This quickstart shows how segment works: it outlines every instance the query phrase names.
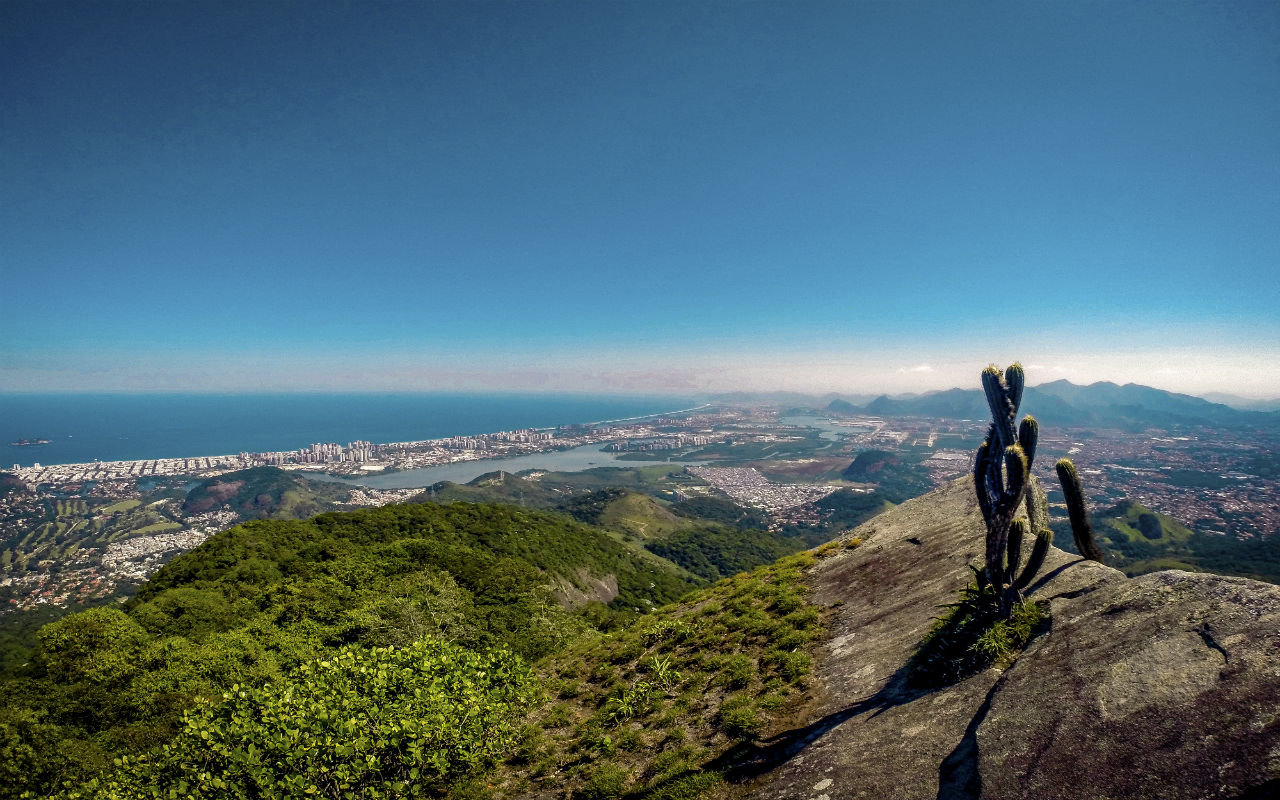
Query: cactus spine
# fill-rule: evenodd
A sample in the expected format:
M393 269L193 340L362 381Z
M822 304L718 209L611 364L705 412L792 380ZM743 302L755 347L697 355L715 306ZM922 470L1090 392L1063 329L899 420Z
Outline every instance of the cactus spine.
M992 420L986 439L979 447L975 458L974 479L978 503L986 523L985 566L979 577L997 591L1001 615L1007 618L1025 590L1042 566L1052 541L1046 497L1031 473L1038 442L1038 422L1028 415L1015 425L1025 383L1025 374L1020 364L1015 363L1002 372L992 364L982 372L982 382ZM1078 474L1069 459L1057 462L1057 471L1067 503L1078 550L1087 559L1102 561L1103 557L1094 540L1089 524ZM1021 563L1023 542L1034 533L1035 541L1026 563ZM1026 508L1026 518L1014 518L1023 503Z

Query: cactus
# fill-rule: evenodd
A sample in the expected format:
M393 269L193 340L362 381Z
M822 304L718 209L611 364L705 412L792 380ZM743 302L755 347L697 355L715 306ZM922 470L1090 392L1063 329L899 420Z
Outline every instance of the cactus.
M994 366L987 367L982 374L983 387L993 420L985 440L978 449L974 469L975 488L979 505L987 527L984 567L978 579L995 589L1001 616L1007 618L1043 564L1052 541L1046 498L1031 472L1038 441L1038 422L1028 414L1015 426L1025 382L1025 374L1020 364L1015 363L1003 372ZM1103 562L1103 554L1096 544L1086 511L1078 473L1070 460L1061 459L1056 467L1067 505L1077 548L1083 558ZM1035 541L1026 563L1021 564L1023 541L1034 532ZM1026 518L1015 518L1020 506L1025 504Z
M1081 556L1087 559L1104 563L1104 555L1096 543L1085 505L1082 488L1078 473L1072 461L1063 457L1056 464L1056 471L1066 502L1076 547Z
M982 374L982 383L993 420L986 439L978 449L974 470L975 489L986 526L984 581L996 590L1001 616L1009 617L1022 589L1028 584L1043 562L1052 536L1047 525L1035 528L1036 543L1026 565L1020 565L1022 542L1033 531L1032 524L1048 518L1042 512L1044 503L1033 488L1028 495L1028 487L1035 484L1031 469L1038 440L1038 422L1029 415L1016 425L1017 414L1025 384L1025 374L1020 364L1015 363L1002 372L994 366L987 367ZM1026 498L1031 498L1028 504L1028 519L1014 519Z

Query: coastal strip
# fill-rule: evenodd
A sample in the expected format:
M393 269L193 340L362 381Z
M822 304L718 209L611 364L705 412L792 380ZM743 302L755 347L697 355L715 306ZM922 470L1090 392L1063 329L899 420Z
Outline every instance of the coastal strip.
M12 472L26 484L64 486L93 481L119 481L168 476L209 477L258 466L275 466L285 469L318 472L347 477L423 468L479 459L498 459L565 449L594 444L624 443L633 439L671 439L672 446L680 446L686 435L655 430L664 423L686 425L699 421L694 418L669 419L672 415L694 414L712 408L708 403L695 407L640 416L547 428L533 428L474 435L380 444L365 441L318 443L293 451L253 452L208 456L45 465L37 463L29 468L14 464ZM707 425L716 421L708 416Z

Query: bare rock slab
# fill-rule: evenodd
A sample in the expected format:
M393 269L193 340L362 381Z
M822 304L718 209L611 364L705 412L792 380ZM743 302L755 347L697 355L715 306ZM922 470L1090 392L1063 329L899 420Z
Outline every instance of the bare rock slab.
M1131 580L1114 570L1053 548L1030 595L1050 602L1051 625L1005 673L995 667L950 687L925 693L907 688L904 668L921 639L973 575L969 565L980 563L985 531L969 480L960 480L881 515L852 533L865 543L820 561L811 579L814 601L828 609L828 635L814 664L818 695L808 725L779 733L764 743L782 756L739 782L733 795L774 800L1035 798L1049 800L1099 800L1103 798L1229 798L1251 800L1280 795L1280 587L1248 580L1166 571Z
M976 731L983 796L995 798L1234 798L1280 777L1280 587L1241 579L1166 570L1052 603L1052 631L1036 640L997 684L987 716Z

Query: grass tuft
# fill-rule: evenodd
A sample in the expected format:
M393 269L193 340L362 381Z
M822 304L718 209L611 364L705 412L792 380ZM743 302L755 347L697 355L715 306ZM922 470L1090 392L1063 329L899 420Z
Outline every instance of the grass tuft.
M954 684L993 665L1008 667L1031 639L1047 625L1047 606L1042 602L1026 601L1016 604L1009 620L1000 619L996 591L989 586L980 588L975 581L960 591L960 601L951 606L949 612L938 620L919 645L908 665L908 686L919 689L935 689Z

